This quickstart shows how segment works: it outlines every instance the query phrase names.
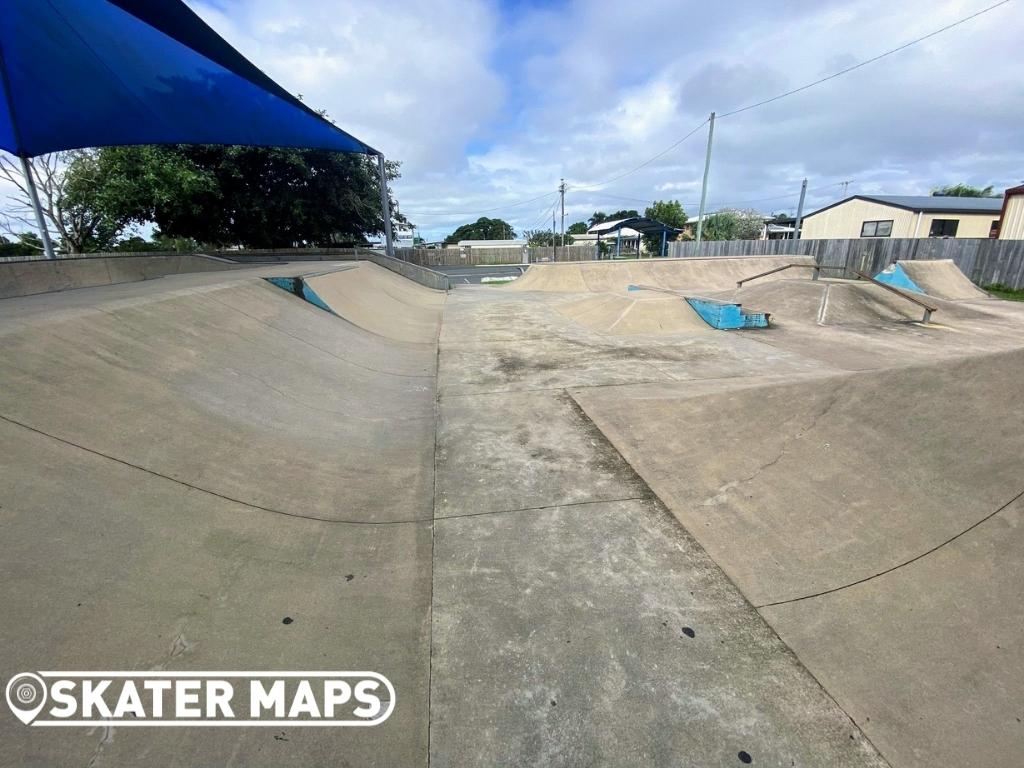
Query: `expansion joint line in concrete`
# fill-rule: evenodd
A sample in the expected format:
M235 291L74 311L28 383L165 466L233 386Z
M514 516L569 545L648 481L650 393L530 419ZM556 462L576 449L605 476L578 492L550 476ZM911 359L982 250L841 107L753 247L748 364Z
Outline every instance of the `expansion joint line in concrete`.
M755 606L759 609L789 604L824 596L848 589L881 577L914 563L930 555L957 540L1010 507L1024 496L1024 489L998 508L949 538L926 551L877 573L834 588L810 594Z
M303 515L263 506L249 502L215 491L202 487L111 455L50 433L0 413L0 420L91 454L202 493L252 509L287 517L331 524L378 526L417 524L431 525L431 519L410 519L386 521L375 521L335 519L309 515Z
M444 312L448 297L446 293L441 309L435 348L435 395L433 408L434 416L434 426L432 468L432 498L431 503L432 515L430 551L430 583L428 633L428 671L427 694L427 731L426 760L428 768L431 762L432 728L432 673L434 653L434 626L433 622L434 610L435 548L435 536L437 517L437 501L438 495L437 480L438 476L437 469L438 440L440 423L440 390L441 338L444 320Z

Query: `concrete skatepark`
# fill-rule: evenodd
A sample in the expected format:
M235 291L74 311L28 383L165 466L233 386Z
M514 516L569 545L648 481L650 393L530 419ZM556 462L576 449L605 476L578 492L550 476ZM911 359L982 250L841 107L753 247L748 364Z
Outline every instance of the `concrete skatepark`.
M3 668L6 676L25 669L371 669L390 677L399 702L387 723L371 729L33 729L0 719L8 765L403 765L986 766L1019 764L1024 757L1024 627L1020 460L1024 444L1019 398L1024 364L1024 305L989 298L946 262L901 263L937 311L926 325L916 305L873 283L813 276L805 258L751 257L536 265L508 286L433 291L371 262L288 264L189 272L183 264L159 278L71 289L0 300L0 499ZM627 290L631 284L700 295L772 313L767 330L714 331L673 294ZM330 312L266 281L270 277L302 277ZM741 286L736 282L789 263L805 264Z

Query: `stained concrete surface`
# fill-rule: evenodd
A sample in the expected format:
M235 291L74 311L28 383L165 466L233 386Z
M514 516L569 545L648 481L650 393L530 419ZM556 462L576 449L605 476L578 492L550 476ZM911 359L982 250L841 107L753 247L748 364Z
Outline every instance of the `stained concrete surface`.
M188 275L0 302L2 412L25 425L0 421L1 606L13 621L0 627L2 673L53 667L376 669L394 681L399 703L388 724L356 733L187 730L172 737L144 729L38 734L5 717L0 723L14 765L38 753L45 764L139 764L621 765L835 765L1014 764L1023 752L1012 729L1021 669L1018 613L999 607L1019 591L1013 506L946 543L940 540L1000 496L1014 478L1013 417L999 411L1013 385L1024 318L1020 308L996 300L959 301L931 327L880 314L857 323L784 322L765 332L615 334L578 324L558 311L564 302L625 291L625 281L722 290L768 265L762 258L581 266L560 274L530 270L541 289L468 287L443 297L369 265L285 265L214 275ZM906 473L909 495L887 510L852 503L802 525L798 513L842 503L861 482L898 495ZM679 498L757 471L755 499L728 488L704 520ZM320 283L336 317L258 279L300 274ZM839 583L837 592L755 610L747 599L763 582L768 596ZM807 480L826 428L840 455L824 484ZM841 581L911 554L919 544L938 548L856 587ZM799 304L810 280L775 277L776 300ZM933 536L919 535L908 512L935 506ZM700 523L711 521L737 535L715 550ZM790 491L789 534L767 528L772 510L785 510ZM952 724L959 702L972 733L958 742ZM989 355L998 373L971 366L978 355ZM890 533L873 540L857 515ZM732 553L747 536L749 565ZM985 437L1005 452L986 461ZM857 462L877 452L866 479ZM568 273L586 296L565 293ZM936 426L947 420L959 443ZM966 483L993 485L974 495Z
M743 751L758 765L884 765L859 732L743 600L706 555L654 501L623 501L458 519L439 523L435 534L434 643L431 694L431 764L438 766L495 765L738 766Z

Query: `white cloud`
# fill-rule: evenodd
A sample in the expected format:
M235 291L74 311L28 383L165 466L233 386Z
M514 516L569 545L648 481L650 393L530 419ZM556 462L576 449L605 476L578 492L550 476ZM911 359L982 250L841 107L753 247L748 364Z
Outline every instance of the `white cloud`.
M569 222L601 209L643 208L646 199L676 197L695 210L703 167L707 128L647 166L597 190L579 187L623 174L680 139L715 110L721 113L806 83L936 29L983 7L987 0L778 0L772 4L746 0L648 0L627 7L605 0L502 6L495 0L189 0L209 23L272 77L315 107L325 108L341 127L404 163L397 191L401 206L426 235L442 236L486 208L520 229L550 221L551 197L517 206L513 203L554 191L561 177L575 185L566 198ZM803 176L810 178L809 208L835 199L848 179L850 192L922 193L949 181L1008 187L1024 180L1024 79L1024 16L1011 4L909 49L797 95L717 122L709 198L713 205L740 204L769 212L794 208Z

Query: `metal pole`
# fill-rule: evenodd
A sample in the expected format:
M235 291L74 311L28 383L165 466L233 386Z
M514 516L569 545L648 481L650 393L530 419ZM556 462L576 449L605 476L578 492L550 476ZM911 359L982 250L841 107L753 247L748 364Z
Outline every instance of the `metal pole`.
M799 240L800 232L802 222L804 205L807 186L807 180L805 177L802 183L800 196L794 225L793 240Z
M706 155L706 160L703 178L701 199L700 203L696 234L696 252L698 256L702 238L705 209L709 175L715 119L715 112L711 112L709 120L709 130Z
M379 177L381 205L384 224L385 244L385 252L387 256L394 257L394 253L389 199L385 167L385 160L383 154L377 154Z
M25 177L30 197L32 203L46 258L55 261L56 257L45 221L30 165L26 157L19 156L23 173Z
M667 241L666 230L662 229L662 239L660 255L663 257L666 255L666 243Z
M617 230L616 249L616 258L620 258L621 252L621 228Z
M564 207L566 186L563 178L561 181L559 189L561 200L561 245L564 250L565 244L565 205Z
M555 214L553 209L552 212L552 233L551 237L553 253L552 254L552 261L557 261L557 255L555 235L556 230L555 227Z

